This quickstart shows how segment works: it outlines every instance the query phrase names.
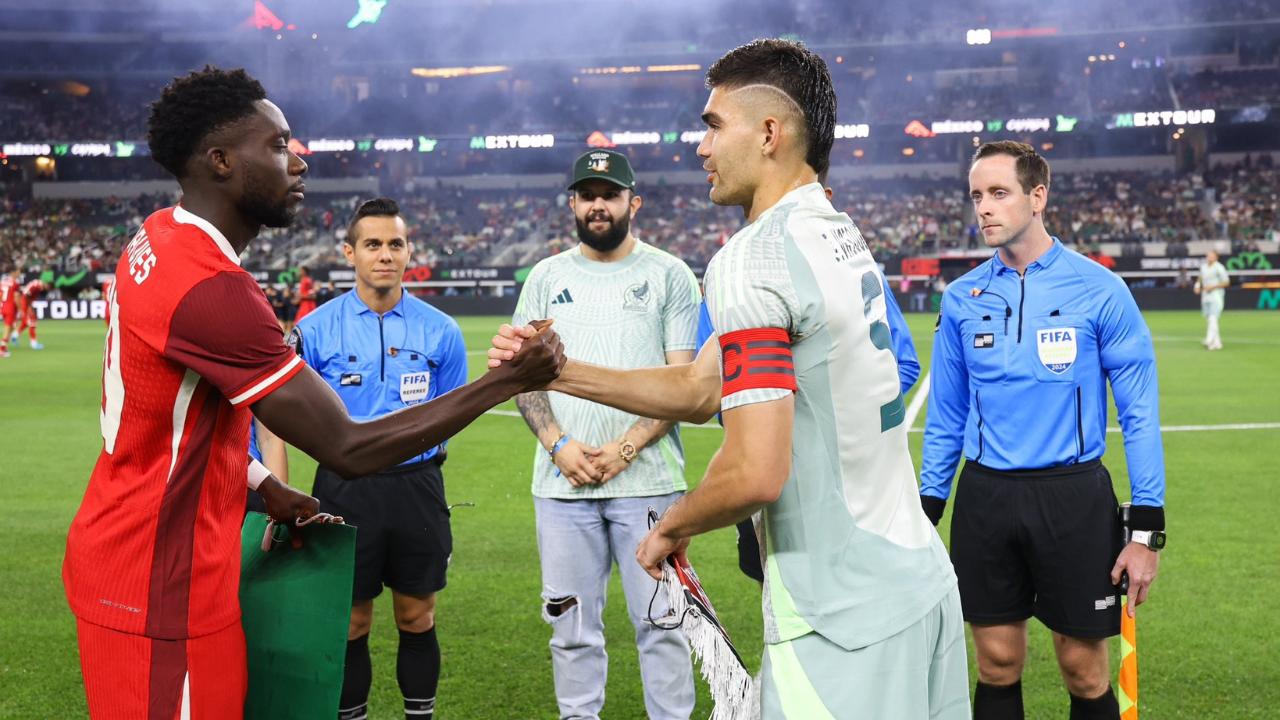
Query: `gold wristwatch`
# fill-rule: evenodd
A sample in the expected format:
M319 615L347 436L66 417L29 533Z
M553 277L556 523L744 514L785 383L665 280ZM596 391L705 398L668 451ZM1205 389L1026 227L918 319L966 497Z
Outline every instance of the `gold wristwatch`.
M631 440L624 438L620 441L619 448L619 455L627 464L631 464L636 458L638 454L638 450L635 444Z

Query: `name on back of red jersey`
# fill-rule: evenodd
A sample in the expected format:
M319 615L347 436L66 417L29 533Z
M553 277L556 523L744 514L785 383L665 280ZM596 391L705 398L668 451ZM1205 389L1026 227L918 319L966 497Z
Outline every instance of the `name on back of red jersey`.
M126 248L126 253L129 259L129 272L137 284L142 284L150 275L151 271L157 263L157 259L152 250L145 227L135 235Z

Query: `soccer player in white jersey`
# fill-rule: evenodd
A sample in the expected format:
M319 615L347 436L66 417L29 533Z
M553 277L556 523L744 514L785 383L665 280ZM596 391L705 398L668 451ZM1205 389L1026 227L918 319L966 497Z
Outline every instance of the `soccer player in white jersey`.
M703 421L722 410L725 439L700 485L672 506L641 544L636 559L656 578L662 558L685 552L691 537L756 514L765 567L762 708L765 718L893 718L903 720L969 717L967 663L957 582L945 549L919 505L883 294L875 263L852 220L833 209L816 177L827 168L836 114L835 97L825 63L799 43L760 39L729 52L707 72L711 92L703 116L709 130L698 151L708 172L713 202L743 207L748 222L711 261L704 284L716 332L692 364L623 371L571 361L551 388L648 417ZM505 359L533 329L503 329L490 352L491 364Z
M1202 343L1209 351L1223 349L1219 330L1219 319L1225 306L1225 290L1230 284L1229 276L1217 253L1211 250L1206 255L1204 264L1200 267L1194 290L1201 298L1202 314L1206 317L1207 327L1206 336Z

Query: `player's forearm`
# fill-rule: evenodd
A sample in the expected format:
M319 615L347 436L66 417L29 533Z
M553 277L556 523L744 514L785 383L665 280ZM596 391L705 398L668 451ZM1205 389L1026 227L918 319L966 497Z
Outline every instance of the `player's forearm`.
M777 500L786 479L766 478L758 476L758 469L749 465L740 453L729 453L722 450L715 454L708 466L706 475L699 486L675 503L661 519L662 532L673 539L681 539L738 523Z
M719 376L709 377L695 373L695 364L672 365L628 370L620 370L569 360L558 379L549 388L644 417L671 421L706 422L719 411Z
M363 476L391 467L423 453L447 440L492 407L508 399L520 388L513 378L492 371L473 383L426 403L410 407L367 422L354 422L333 389L308 368L254 406L254 412L275 434L346 478Z
M625 437L642 449L657 442L675 426L674 422L649 418L640 418L624 433Z
M550 449L563 433L555 418L546 391L535 391L518 395L515 400L518 409L526 423L545 449Z

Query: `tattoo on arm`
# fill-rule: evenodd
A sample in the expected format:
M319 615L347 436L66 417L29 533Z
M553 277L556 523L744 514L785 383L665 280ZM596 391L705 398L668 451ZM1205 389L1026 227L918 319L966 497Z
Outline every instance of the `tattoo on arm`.
M547 393L543 391L536 391L516 395L516 403L519 411L529 427L545 446L547 437L553 433L558 436L560 431L552 410ZM553 443L555 438L550 438Z
M645 418L639 418L631 427L627 435L634 442L638 442L640 449L653 445L669 432L674 423L667 421Z

